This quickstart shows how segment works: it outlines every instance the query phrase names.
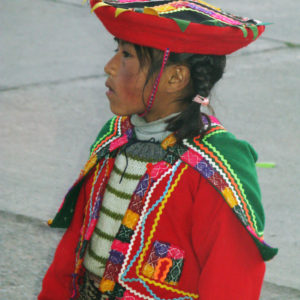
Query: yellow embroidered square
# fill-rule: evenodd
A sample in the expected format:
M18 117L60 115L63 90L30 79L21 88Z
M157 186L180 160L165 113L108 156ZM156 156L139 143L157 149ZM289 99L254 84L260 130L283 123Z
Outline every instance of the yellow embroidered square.
M139 219L139 215L131 210L129 208L126 212L124 217L122 221L122 224L129 228L133 230L135 227Z

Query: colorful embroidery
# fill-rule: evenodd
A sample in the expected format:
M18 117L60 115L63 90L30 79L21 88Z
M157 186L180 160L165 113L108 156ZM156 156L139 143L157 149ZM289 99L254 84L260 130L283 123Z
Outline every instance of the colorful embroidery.
M173 2L166 4L161 5L152 7L151 9L157 12L158 15L162 15L178 13L184 11L189 11L201 14L207 18L203 20L207 20L218 21L223 23L227 25L236 26L243 26L246 20L242 20L242 19L229 14L223 11L219 8L217 8L206 3L201 1L195 1L193 3L186 1L176 1L178 2Z
M101 166L98 164L95 170L93 182L91 191L89 199L86 204L85 209L85 216L81 230L81 234L76 251L76 255L75 270L73 276L73 291L71 299L76 299L79 286L79 282L78 281L79 277L83 275L83 271L82 267L83 259L87 246L98 220L99 216L99 212L104 192L104 188L108 180L109 176L108 170L112 169L110 165L113 160L105 158L102 163ZM94 191L96 183L101 173L104 173L103 179L102 179L95 197L94 195ZM102 172L105 167L107 169L103 172Z
M116 264L110 261L109 261L106 266L105 271L103 275L103 277L104 277L108 280L115 282L117 279L118 274L121 268L121 266L120 264Z
M130 241L130 239L134 232L133 230L127 227L122 224L120 227L120 228L116 237L116 239L117 239L125 243L129 243Z
M128 209L125 214L124 218L122 222L122 224L131 229L134 229L138 221L139 217L140 216L136 213L135 213L129 209Z
M173 285L177 285L181 274L183 265L184 251L180 249L173 245L166 243L155 241L152 248L147 261L144 266L142 270L142 274L150 278Z
M247 228L249 225L259 238L263 242L263 232L258 230L255 215L253 210L247 199L241 183L225 159L207 140L210 136L225 132L224 128L220 126L214 126L199 143L198 138L194 138L193 142L198 146L198 150L185 139L184 144L189 148L181 155L181 159L193 167L212 183L215 186L219 189L226 201ZM208 149L212 149L212 151Z
M107 131L103 135L100 133L98 138L91 148L91 157L93 154L97 154L107 146L109 147L108 151L110 152L114 150L128 142L128 140L132 137L133 133L132 125L130 122L129 117L119 117L119 116L111 119L104 127L103 131ZM102 154L99 156L103 156L103 152Z
M96 164L97 160L98 159L96 154L92 154L82 170L81 169L80 176L85 176L92 167Z
M147 172L140 181L133 195L128 208L124 216L118 233L115 239L112 244L109 258L107 263L105 269L99 288L102 293L107 293L109 297L116 297L116 293L120 299L122 298L125 291L125 289L116 288L117 278L124 260L126 254L128 249L131 238L134 232L134 230L139 220L141 210L144 198L152 182L151 178L149 176Z
M187 299L198 298L198 295L186 292L176 289L171 285L177 284L176 277L178 281L179 279L178 267L181 265L175 261L174 265L171 257L182 256L182 251L175 251L175 246L169 245L168 251L161 242L161 244L156 243L156 250L149 255L147 262L142 266L146 253L150 245L159 220L163 210L167 202L181 178L184 172L188 167L187 165L183 166L176 178L173 184L171 184L177 169L182 164L179 160L175 165L163 174L154 184L151 188L147 196L142 214L139 221L128 250L119 278L119 282L130 292L137 296L148 300L152 299L161 300L151 289L148 284L152 284L184 296L175 299ZM170 174L170 176L164 192L160 198L149 208L149 202L153 192L161 180ZM156 207L159 207L158 212L154 221L150 235L148 237L145 245L144 234L145 223L149 215ZM150 296L142 294L133 289L125 282L138 282L142 284L150 295ZM141 241L139 249L136 253L133 258L128 261L132 250L132 246L138 234L140 235ZM160 263L160 272L157 271L157 278L163 279L164 282L152 279L155 273L155 267L157 267L158 261L160 258L157 254L163 255L166 260ZM138 275L138 278L126 278L127 274L137 260L137 268L135 273ZM170 264L170 260L172 260L172 267Z
M108 122L110 122L108 126L109 126L109 128L106 134L102 135L100 135L99 139L95 142L91 150L91 153L96 153L98 149L104 145L105 143L110 142L110 139L116 135L118 131L118 129L120 125L121 117L114 117Z
M218 173L226 175L224 176L223 176L225 184L224 189L221 190L222 193L228 186L231 191L233 190L229 186L229 184L235 186L235 190L238 189L238 188L227 168L225 168L221 162L207 149L195 139L194 140L194 141L200 148L203 152L196 149L186 141L184 142L189 148L188 153L192 151L197 153L198 154L200 159L209 161L210 166L214 166L217 167L216 162L221 167L221 171L219 167L218 169ZM201 169L197 169L195 164L193 164L193 161L189 161L190 157L189 155L182 155L182 160L186 162L196 169L201 173ZM228 203L232 203L232 199L230 198L226 199L225 195L231 196L232 194L225 191L223 195L225 199ZM213 176L216 171L213 171L215 172L210 175L212 176L205 177L211 182L211 178L215 179ZM202 176L206 176L209 174L206 174ZM209 156L210 154L212 158Z
M128 142L128 139L127 135L123 135L125 136L122 136L111 142L109 147L109 151L111 152L116 149L122 146Z
M157 280L163 282L166 278L172 265L172 261L170 258L166 257L164 258L159 259L158 263L155 269L154 276L153 276L155 280Z
M164 161L162 161L155 164L156 165L150 164L148 164L147 167L150 173L151 178L154 180L156 180L158 178L169 169L169 168L168 164Z
M175 145L176 143L176 139L174 135L175 134L170 134L166 139L165 138L161 144L161 147L165 150L169 147L171 147Z
M147 283L153 284L171 291L184 295L181 299L197 298L197 295L184 292L173 288L178 283L183 265L184 253L174 246L159 242L150 253L147 261L144 261L145 255L149 248L156 227L165 204L176 186L183 172L184 168L170 189L170 184L175 173L180 164L174 162L177 155L199 172L221 191L227 202L251 234L263 242L262 232L258 232L254 213L246 198L241 184L222 155L207 141L208 137L225 131L222 126L214 125L200 143L195 137L194 142L198 149L185 139L184 146L172 145L171 141L166 144L166 148L171 147L170 162L175 164L171 169L169 163L163 162L156 164L149 164L147 173L140 182L132 198L128 209L124 217L118 233L113 243L103 278L100 285L99 290L109 292L111 296L118 292L120 299L126 290L117 283L117 278L120 273L119 280L127 287L126 282L140 281L152 297L142 295L142 298L159 299L150 289ZM105 183L109 177L108 170L111 159L106 159L102 164L97 166L90 198L85 208L86 214L83 224L81 236L76 253L76 267L73 276L74 290L73 297L76 297L78 275L82 272L81 268L83 255L96 223L103 195ZM122 132L132 136L132 126L127 118L116 118L110 124L110 129L114 128L114 132L97 141L92 154L85 168L84 175L96 164L100 152L107 147L106 151L113 151L128 141L128 137L117 138ZM148 192L152 181L161 180L172 170L171 178L162 197L146 214L144 202L145 195L150 198L156 186ZM133 261L125 269L120 271L123 261L125 266L127 265L126 258L131 251L129 244L135 235L135 228L141 228L142 244ZM145 244L143 233L146 218L157 205L161 205L155 221L149 238ZM131 268L133 262L139 259L137 269L138 278L126 278L127 271ZM94 185L105 166L107 167L105 175L95 196ZM138 292L130 291L135 295L140 296ZM143 218L139 218L142 213Z
M223 165L223 163L226 167L227 173L231 172L230 173L230 178L233 185L237 193L236 197L240 207L242 210L246 215L249 224L254 231L259 236L261 241L263 240L263 231L259 231L256 222L256 218L253 210L247 198L242 185L237 176L232 169L223 156L212 145L208 143L207 138L211 135L208 135L203 141L204 144L211 149L213 149L215 154L221 159L216 160L223 169L226 169ZM243 205L241 208L240 201L241 201ZM250 217L249 211L250 210L251 215Z
M115 282L111 280L106 279L102 279L100 283L100 288L99 288L102 293L113 291L115 286Z

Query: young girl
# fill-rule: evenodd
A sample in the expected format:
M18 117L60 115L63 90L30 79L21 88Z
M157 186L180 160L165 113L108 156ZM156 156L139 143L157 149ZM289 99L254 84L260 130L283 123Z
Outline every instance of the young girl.
M158 299L243 300L258 300L265 270L264 261L272 258L278 252L263 242L264 218L255 168L256 152L247 142L238 140L221 126L217 119L200 112L200 107L208 105L210 92L215 84L222 76L225 66L225 56L251 43L264 31L264 25L258 21L234 16L201 1L124 1L102 2L91 0L92 9L110 33L114 34L117 44L116 53L105 66L107 93L111 110L116 116L107 122L92 146L89 160L79 177L66 196L60 210L49 226L67 228L66 232L58 246L52 263L43 281L43 287L38 299Z

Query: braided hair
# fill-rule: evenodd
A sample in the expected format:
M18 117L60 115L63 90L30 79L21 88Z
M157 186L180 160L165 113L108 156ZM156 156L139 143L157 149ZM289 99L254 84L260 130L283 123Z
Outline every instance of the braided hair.
M182 92L182 96L175 100L185 104L185 109L177 116L168 120L167 130L174 132L177 142L181 142L183 139L198 136L203 137L206 131L210 129L211 124L208 116L200 111L201 105L191 100L198 94L204 97L209 97L212 89L216 83L218 81L222 78L226 63L226 56L192 54L186 53L170 53L170 55L166 66L175 65L184 65L188 67L190 71L190 81L186 87ZM153 48L134 45L141 66L145 65L146 62L150 64L145 85L146 86L150 79L157 74L161 67L164 52Z

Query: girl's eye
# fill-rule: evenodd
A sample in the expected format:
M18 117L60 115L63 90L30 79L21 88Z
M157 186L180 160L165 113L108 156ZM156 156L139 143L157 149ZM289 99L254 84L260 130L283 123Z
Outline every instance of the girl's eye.
M131 54L130 53L126 51L122 51L123 56L126 58L131 56Z
M123 50L121 51L123 56L123 57L127 58L133 56L127 51ZM117 48L113 51L116 53L120 51L120 50L121 49Z

